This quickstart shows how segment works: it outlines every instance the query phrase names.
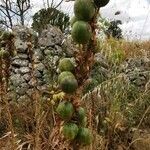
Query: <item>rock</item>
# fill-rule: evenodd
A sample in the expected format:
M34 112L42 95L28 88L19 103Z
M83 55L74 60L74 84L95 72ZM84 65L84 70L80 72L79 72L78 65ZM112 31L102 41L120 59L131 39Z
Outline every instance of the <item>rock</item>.
M55 46L55 50L56 54L61 56L63 52L62 48L60 46L56 45Z
M19 56L17 55L13 57L12 60L12 61L20 58L19 57Z
M22 102L27 100L27 96L23 95L24 96L20 96L17 100L18 102Z
M28 39L30 36L33 43L36 39L34 38L37 37L37 34L30 28L24 26L18 25L16 26L14 26L12 30L13 30L13 34L14 33L16 38L19 38L22 42L23 40L23 42L28 40Z
M45 55L51 55L52 52L48 49L45 49L44 52Z
M109 65L107 61L101 53L96 53L94 57L94 62L95 62L92 68L91 74L91 78L95 79L98 83L99 84L108 79L110 75L109 66Z
M34 79L30 78L30 81L28 83L30 88L32 88L37 85L36 81Z
M34 57L34 61L35 63L39 63L43 58L43 57L42 53L40 49L36 49L33 57Z
M49 47L50 45L50 47L55 45L57 44L61 45L63 38L64 38L62 33L61 30L55 27L49 26L47 29L42 32L38 42L40 46L44 46Z
M28 89L29 87L30 86L26 83L22 83L20 87L23 88L24 88Z
M44 85L42 86L37 86L37 89L41 91L46 91L48 88L48 86Z
M17 68L11 68L12 72L16 74L19 74L20 72L21 71Z
M16 60L12 61L12 66L19 67L27 67L29 62L28 60L14 59Z
M19 57L17 58L24 59L28 59L28 55L26 54L19 53L17 56Z
M26 94L30 97L31 97L34 91L34 89L28 89L26 92Z
M14 44L17 50L17 52L21 53L25 53L26 52L28 48L27 43L20 40L21 39L16 39Z
M37 83L40 87L41 86L47 83L41 80L38 80Z
M30 68L28 67L21 67L19 70L21 74L25 74L30 72Z
M21 75L19 74L15 74L11 76L10 79L11 82L14 87L15 87L19 86L25 82L25 81Z
M120 72L122 72L126 74L131 83L138 87L138 88L143 89L145 89L142 87L145 87L147 83L150 78L150 72L149 74L150 66L150 61L147 57L147 59L143 58L132 58L127 60L120 65Z
M36 78L42 78L42 74L37 70L35 70L34 73L33 73Z
M45 68L46 67L42 64L44 63L37 63L39 64L35 64L35 67L38 71L43 72Z
M23 77L23 79L27 80L25 81L28 82L29 81L31 77L30 74L24 74Z
M75 50L77 50L77 48L73 42L72 37L71 39L71 35L69 38L69 36L65 39L64 40L62 44L62 46L63 52L67 55L65 56L72 57L74 54Z

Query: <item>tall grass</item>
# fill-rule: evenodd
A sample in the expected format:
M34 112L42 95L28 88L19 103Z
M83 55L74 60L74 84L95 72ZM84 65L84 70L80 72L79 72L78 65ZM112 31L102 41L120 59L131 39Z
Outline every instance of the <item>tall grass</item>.
M93 91L83 94L82 102L87 108L87 110L95 110L91 115L89 111L90 117L88 123L93 132L93 142L89 150L124 150L130 149L136 150L134 144L136 140L134 136L134 131L139 129L142 130L150 130L150 90L147 83L144 90L140 91L128 81L126 75L118 73L114 71L114 74L108 79L104 81L99 85L95 87ZM54 106L55 102L63 97L56 88L51 91L48 91L47 96L43 98L42 90L41 92L35 87L34 92L32 97L28 98L21 102L17 103L14 101L7 101L7 91L3 91L1 94L0 119L0 143L1 149L8 150L50 150L51 143L50 139L50 135L53 127L57 118L55 118L55 111ZM113 38L102 43L100 41L97 50L103 54L110 65L110 71L112 71L111 68L117 67L126 59L130 58L147 57L149 58L150 48L150 43L149 41L141 43L139 42L115 41ZM85 150L89 149L86 146ZM34 70L34 63L33 68Z

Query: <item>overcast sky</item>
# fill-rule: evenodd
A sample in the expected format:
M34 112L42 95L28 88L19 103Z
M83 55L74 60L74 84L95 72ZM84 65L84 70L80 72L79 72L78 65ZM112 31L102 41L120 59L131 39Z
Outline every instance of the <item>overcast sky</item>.
M150 41L150 0L110 0L110 3L105 7L101 9L101 13L103 17L105 17L110 20L115 19L121 19L123 23L121 27L126 38L133 39L149 39ZM73 2L63 2L63 3L60 8L62 10L71 15L73 14ZM35 12L41 8L42 6L43 8L43 0L32 0L34 6L33 8L34 12ZM120 11L121 13L121 14L116 16L114 15L116 11ZM59 2L60 0L55 0L57 4L57 1Z

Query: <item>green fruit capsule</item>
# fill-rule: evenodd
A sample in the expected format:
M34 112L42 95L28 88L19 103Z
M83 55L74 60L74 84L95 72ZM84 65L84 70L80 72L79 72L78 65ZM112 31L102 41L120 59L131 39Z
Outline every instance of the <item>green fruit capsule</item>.
M77 20L90 21L94 16L95 12L95 8L94 3L90 0L76 0L74 6L74 12L75 16L79 19Z
M86 145L90 145L92 141L92 135L88 128L80 128L78 132L77 139L80 144Z
M62 71L72 71L76 68L75 67L73 63L70 58L64 58L60 60L59 65L59 70Z
M73 74L72 73L68 71L65 71L61 73L58 77L58 83L60 83L62 79L69 76L70 77L71 77L75 78Z
M91 28L89 24L87 22L81 21L76 21L73 26L71 33L72 37L74 41L80 44L84 44L88 43L91 38L92 34Z
M70 21L70 22L71 28L75 22L78 21L78 18L74 16L73 16Z
M73 123L67 123L63 126L62 131L62 132L65 138L70 140L74 140L78 133L78 129L79 130L77 125Z
M64 101L60 103L59 104L56 110L56 111L61 118L65 120L67 120L71 118L74 112L74 109L72 103Z
M99 8L99 7L103 7L107 5L108 4L110 0L94 0L95 5Z
M87 125L87 117L84 117L82 121L81 119L80 126L82 127L86 127Z
M86 115L85 109L83 107L79 107L77 110L77 114L79 119L79 121L83 121Z
M77 87L78 87L78 83L76 79L75 78L70 76L67 76L63 78L60 82L60 88L61 88L63 92L70 94L71 94L76 91Z

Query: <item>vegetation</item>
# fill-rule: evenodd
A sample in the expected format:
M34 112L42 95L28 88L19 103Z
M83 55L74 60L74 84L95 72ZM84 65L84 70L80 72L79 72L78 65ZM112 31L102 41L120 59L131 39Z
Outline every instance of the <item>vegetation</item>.
M68 29L69 23L69 16L66 14L55 8L50 7L46 9L42 9L38 11L38 12L34 14L33 19L32 28L40 34L44 28L45 30L47 26L49 24L50 24L59 28L64 32L67 27Z
M1 149L12 150L22 149L29 150L70 150L150 150L150 59L150 41L139 41L131 42L127 41L122 38L122 32L118 26L121 22L115 21L106 24L110 27L107 28L108 37L103 40L100 38L96 37L97 21L99 8L104 6L110 1L99 1L95 0L96 8L90 0L76 0L74 8L75 16L71 22L72 30L71 35L76 49L71 59L67 56L62 56L56 68L57 72L56 78L59 80L51 86L50 84L47 90L40 91L34 84L33 88L34 90L32 95L20 102L17 102L16 93L13 93L14 99L9 99L9 83L10 73L9 68L12 61L12 57L16 55L14 44L14 33L2 30L0 34L0 124L0 145ZM54 8L41 9L34 17L36 21L33 24L33 28L40 33L45 28L47 24L58 25L63 31L69 26L68 17L64 14ZM29 35L28 50L33 78L36 82L36 78L33 73L35 64L33 57L31 38ZM45 15L53 15L49 11L57 12L55 17L48 17ZM66 17L66 23L61 21ZM145 82L140 83L143 77Z

